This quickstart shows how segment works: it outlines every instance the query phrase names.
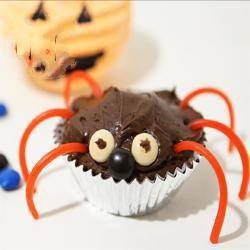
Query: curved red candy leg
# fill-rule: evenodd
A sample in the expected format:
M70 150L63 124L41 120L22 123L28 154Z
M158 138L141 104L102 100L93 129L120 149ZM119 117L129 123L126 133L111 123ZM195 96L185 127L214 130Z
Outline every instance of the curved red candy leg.
M192 130L195 130L200 129L206 127L213 128L225 134L231 141L237 149L240 155L243 167L243 176L240 190L239 194L239 198L243 200L247 197L248 186L249 184L250 172L249 159L247 151L243 143L239 137L234 133L232 129L231 129L225 125L219 122L211 120L200 119L191 123L189 126Z
M42 158L40 159L32 170L28 179L26 189L26 199L28 207L34 219L38 219L39 215L34 204L33 198L34 190L35 183L39 175L44 168L55 159L60 156L65 154L76 153L86 153L87 149L86 145L78 143L67 143L69 144L64 144L56 148L48 153Z
M189 94L181 101L180 106L181 108L185 108L188 107L190 101L195 97L202 94L211 93L219 96L224 100L227 105L229 113L230 119L230 126L233 131L235 130L235 115L232 103L228 96L225 93L218 89L209 87L205 87L207 88L201 88L193 91ZM229 152L232 152L233 148L233 144L230 140L229 145Z
M81 70L76 70L78 71L74 71L67 76L66 85L65 84L64 95L65 103L67 108L71 107L70 106L70 99L71 85L75 79L82 79L86 80L92 91L94 96L98 99L102 97L103 93L99 85L90 75L85 72Z
M219 163L212 153L199 143L191 141L183 141L174 145L174 149L176 153L179 153L183 151L193 151L204 156L209 162L213 168L216 174L218 180L220 192L219 208L218 209L213 228L210 237L211 242L214 243L218 243L219 238L222 226L224 221L227 205L227 186L225 177L222 169Z
M53 109L42 113L35 118L33 119L24 132L22 136L21 141L19 147L19 160L23 177L25 181L27 181L29 174L27 166L26 157L26 147L28 139L34 128L42 122L50 118L55 117L61 117L67 119L68 119L74 115L74 113L69 110L65 109Z

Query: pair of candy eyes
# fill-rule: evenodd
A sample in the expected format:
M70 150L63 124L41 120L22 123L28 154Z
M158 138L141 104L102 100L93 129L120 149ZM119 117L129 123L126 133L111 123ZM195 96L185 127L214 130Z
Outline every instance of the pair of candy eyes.
M158 144L155 138L151 134L147 133L142 133L135 136L132 143L131 152L136 162L140 165L145 167L150 165L156 160L158 153ZM112 134L108 130L102 129L95 132L92 136L89 143L89 151L90 155L96 162L101 163L106 162L109 156L112 152L115 147L115 140Z

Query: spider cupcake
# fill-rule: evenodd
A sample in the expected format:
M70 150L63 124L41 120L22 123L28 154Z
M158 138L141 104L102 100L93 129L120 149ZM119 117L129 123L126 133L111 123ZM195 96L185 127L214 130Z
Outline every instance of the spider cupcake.
M52 161L61 155L68 154L68 161L75 161L73 172L88 200L97 207L110 213L125 216L145 214L152 211L158 207L178 189L183 182L194 170L199 160L198 155L202 155L209 161L217 176L220 189L220 203L210 239L214 243L218 242L226 211L227 203L227 186L223 170L213 154L204 147L205 140L204 127L216 128L230 138L230 151L233 144L239 151L243 166L243 177L239 195L241 199L245 199L249 182L249 162L246 150L241 140L234 132L234 115L231 103L225 94L216 89L210 88L200 89L193 92L181 101L176 95L175 91L164 91L148 93L136 93L120 90L116 88L111 88L102 93L95 81L83 72L79 71L73 73L69 76L65 90L66 109L53 109L41 114L32 121L25 131L20 144L20 161L24 177L27 182L27 204L34 218L39 218L33 199L35 182L42 170ZM26 158L26 145L29 135L38 124L47 119L57 116L65 119L56 127L56 140L59 146L48 153L37 163L30 174L27 169ZM219 122L203 119L202 115L188 105L189 101L197 95L208 92L219 95L225 100L230 111L230 117L231 123L229 127ZM76 99L70 106L69 101L70 86L75 78L84 78L89 84L93 91L93 96L88 98L82 97Z

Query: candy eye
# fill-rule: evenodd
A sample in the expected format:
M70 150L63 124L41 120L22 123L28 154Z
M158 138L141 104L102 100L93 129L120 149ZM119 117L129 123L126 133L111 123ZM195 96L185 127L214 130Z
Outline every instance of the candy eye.
M134 139L132 143L132 147L131 151L133 156L134 156L136 162L141 165L144 166L148 166L152 164L156 159L158 154L158 145L156 140L151 134L145 133L140 133L142 134L138 134Z
M115 141L113 136L108 130L102 129L97 131L92 135L92 136L89 143L89 152L92 158L97 162L102 163L106 161L113 150L115 146Z

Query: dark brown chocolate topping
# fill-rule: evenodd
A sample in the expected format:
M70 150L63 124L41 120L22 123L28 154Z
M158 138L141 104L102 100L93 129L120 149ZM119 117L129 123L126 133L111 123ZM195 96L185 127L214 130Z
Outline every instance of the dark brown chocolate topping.
M144 149L146 153L150 151L151 147L150 142L147 138L146 140L142 140L140 144L140 146Z
M104 142L104 140L100 138L95 142L99 148L100 149L104 149L105 148L107 144L105 140Z
M57 139L60 143L77 142L88 144L91 137L94 132L100 129L107 129L112 133L116 142L116 146L126 149L130 151L133 139L137 135L143 132L151 133L159 143L159 153L157 159L151 166L145 167L136 164L136 169L128 182L135 178L139 181L143 181L147 177L153 180L157 174L164 178L167 172L174 174L177 168L181 168L184 162L193 162L193 152L187 152L176 155L173 150L173 145L178 142L184 140L192 140L202 143L204 139L203 131L195 132L189 129L186 123L202 117L199 113L190 108L183 110L179 108L179 100L174 91L164 91L152 93L139 94L121 91L116 88L111 88L105 92L105 94L100 102L92 98L87 98L81 97L73 102L72 109L77 114L67 121L56 130L58 135ZM92 170L93 175L101 173L104 178L109 178L110 174L108 169L106 163L102 164L96 163L88 154L74 154L69 157L69 160L76 160L76 166L84 165L83 170Z

